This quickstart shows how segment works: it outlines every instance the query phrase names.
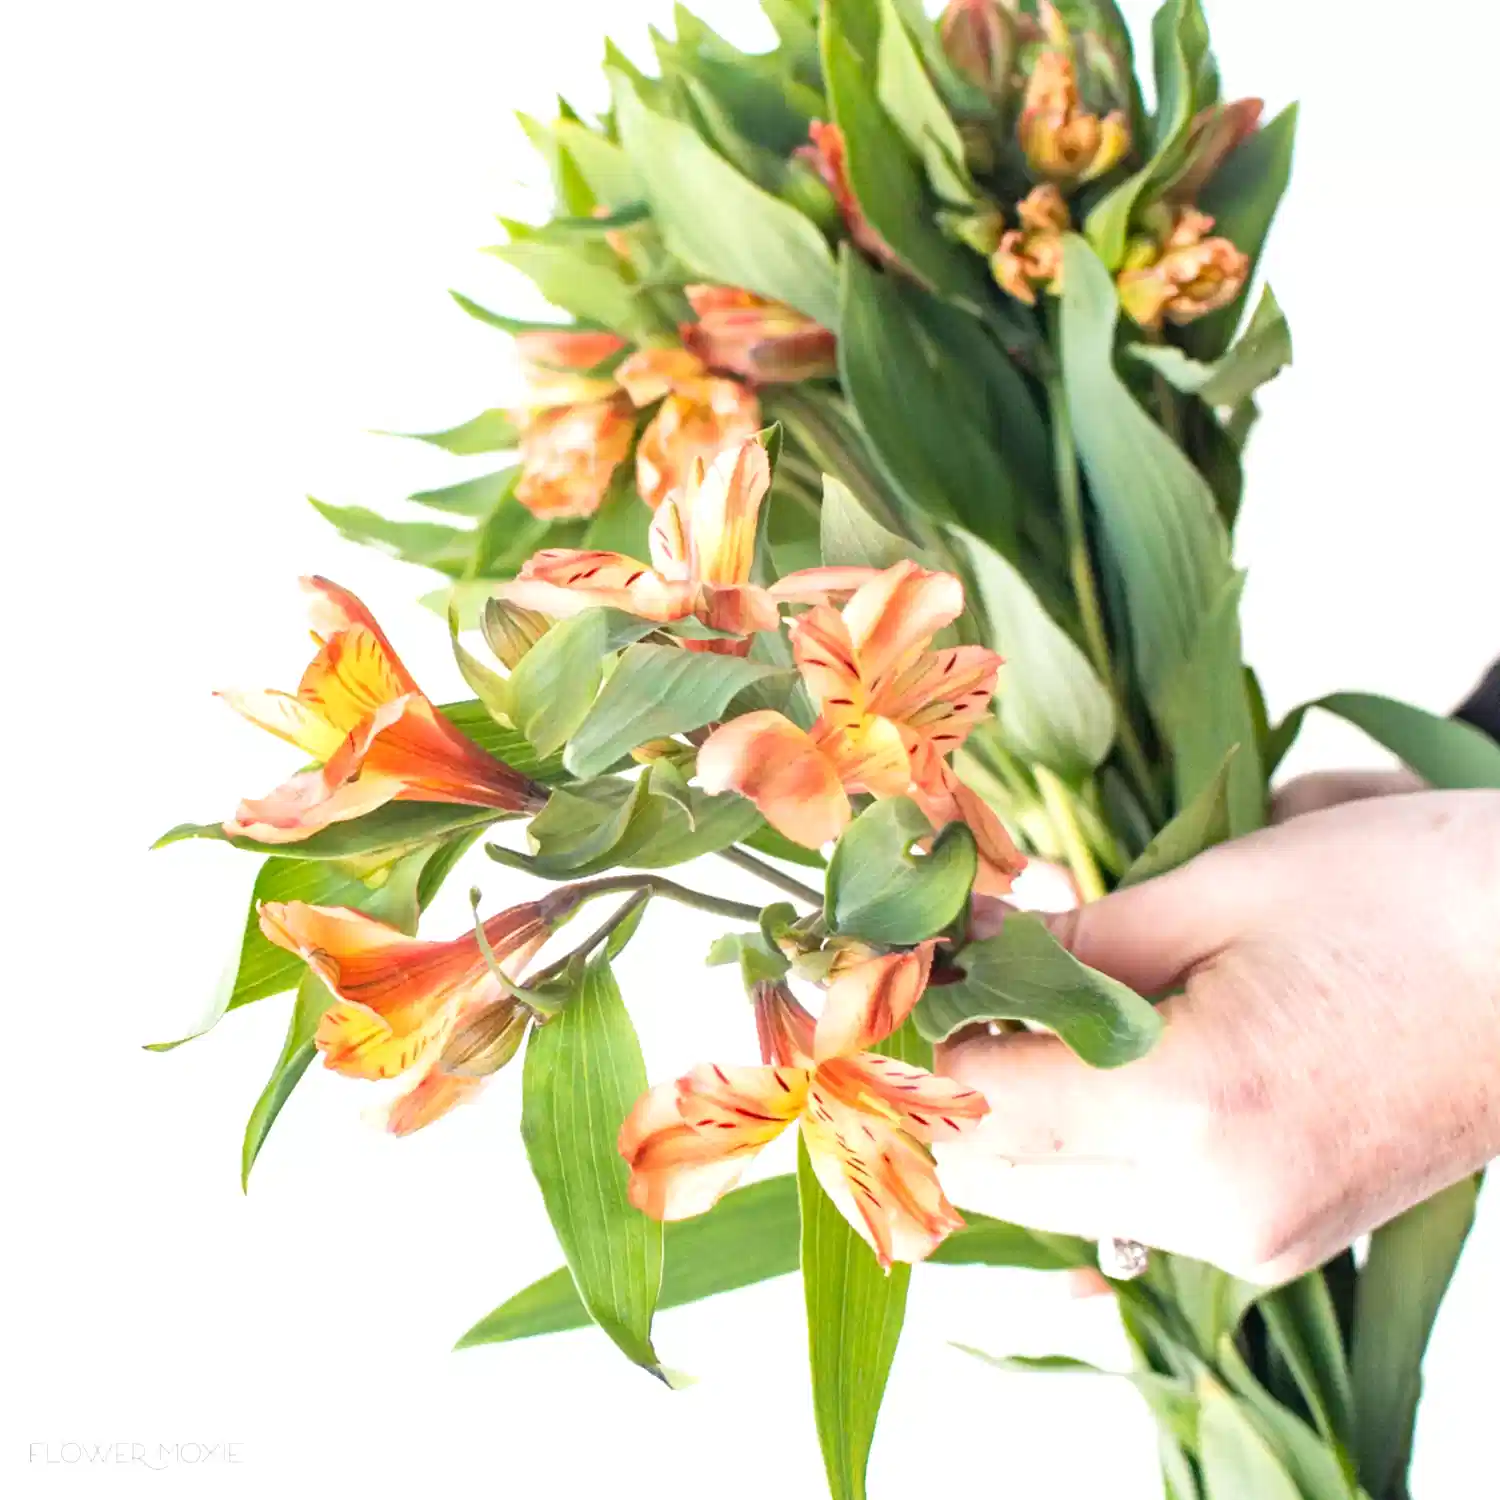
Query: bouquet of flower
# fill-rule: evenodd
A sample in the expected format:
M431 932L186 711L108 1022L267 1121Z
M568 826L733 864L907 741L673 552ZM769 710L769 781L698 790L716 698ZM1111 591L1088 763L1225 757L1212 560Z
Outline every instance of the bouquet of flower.
M464 1342L498 1342L594 1323L634 1362L671 1383L651 1341L653 1310L799 1270L806 1287L813 1402L833 1497L864 1496L866 1459L915 1263L1093 1268L1099 1247L958 1211L941 1185L941 1144L973 1129L986 1100L931 1071L933 1045L970 1026L1047 1029L1094 1067L1129 1066L1162 1029L1152 1001L1078 962L1026 906L1041 893L1073 905L1169 868L1264 821L1268 782L1306 710L1272 727L1241 649L1232 537L1257 389L1291 359L1286 319L1253 273L1290 169L1295 109L1263 122L1260 100L1224 101L1199 0L1166 0L1151 25L1154 108L1147 109L1113 0L952 0L936 23L915 0L762 0L780 45L747 56L683 10L651 77L610 48L608 113L523 122L556 181L557 212L546 224L509 223L497 256L528 275L568 321L532 324L457 298L466 312L514 337L527 384L521 409L495 409L425 440L460 454L519 451L496 472L413 498L448 521L416 523L324 506L342 532L436 569L467 701L435 706L359 599L311 579L317 652L295 691L226 694L245 717L296 745L310 766L226 819L167 835L224 839L263 858L227 1010L295 990L286 1044L245 1131L244 1173L312 1060L352 1079L404 1079L386 1120L397 1135L428 1126L522 1053L523 1141L567 1264L479 1321ZM1474 1207L1467 1181L1376 1234L1370 1251L1271 1291L1194 1261L1117 1243L1106 1257L1142 1393L1158 1418L1168 1495L1391 1499L1403 1495L1424 1344ZM724 919L707 963L739 966L747 997L742 1052L653 1087L611 965L649 901L687 903ZM1368 694L1323 699L1441 785L1495 778L1472 732ZM422 910L461 857L499 823L520 818L525 845L485 843L492 858L552 883L540 898L476 913L470 931L417 934ZM796 1174L735 1185L762 1145L796 1128ZM715 895L707 855L762 879L764 905ZM975 932L975 901L1011 903L993 936Z

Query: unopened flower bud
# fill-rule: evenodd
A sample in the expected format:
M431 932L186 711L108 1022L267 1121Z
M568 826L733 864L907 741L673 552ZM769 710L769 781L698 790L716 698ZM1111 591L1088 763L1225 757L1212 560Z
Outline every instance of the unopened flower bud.
M977 212L964 214L939 211L939 223L950 236L987 258L995 252L1005 232L1005 219L1000 209L993 205L988 205Z
M693 759L696 754L694 747L669 738L658 738L646 742L630 751L632 758L638 763L647 765L659 762L678 764Z
M547 631L551 622L545 615L493 598L486 602L481 619L481 631L492 652L509 670L513 670Z
M1179 209L1173 228L1159 247L1144 236L1131 240L1117 284L1121 306L1136 323L1150 330L1158 329L1164 320L1177 324L1189 323L1232 302L1243 288L1250 272L1249 258L1225 237L1208 237L1214 220L1194 208Z
M1263 109L1263 101L1257 98L1246 98L1205 109L1192 122L1185 167L1170 186L1171 196L1178 201L1191 202L1219 168L1227 156L1257 130Z
M527 1008L512 998L507 997L485 1005L459 1023L441 1055L440 1066L445 1072L463 1077L485 1077L497 1071L514 1057L524 1037L530 1017Z
M1010 93L1017 47L1016 21L1004 0L950 0L939 20L939 31L945 54L958 72L981 89L997 104L1003 103Z
M682 325L680 332L685 346L711 369L731 372L755 384L795 382L831 375L836 371L834 334L793 308L735 287L697 284L683 288L698 321Z
M1054 183L1038 185L1016 208L1021 227L1006 232L1001 238L991 259L991 270L997 284L1007 293L1028 305L1034 305L1036 289L1043 288L1055 295L1061 292L1063 264L1062 236L1070 227L1069 210L1061 192Z
M1130 135L1124 114L1116 109L1102 119L1085 108L1079 92L1071 42L1061 20L1049 5L1042 12L1049 45L1038 54L1029 76L1016 132L1031 171L1040 179L1061 183L1083 183L1098 177L1119 163L1130 149Z

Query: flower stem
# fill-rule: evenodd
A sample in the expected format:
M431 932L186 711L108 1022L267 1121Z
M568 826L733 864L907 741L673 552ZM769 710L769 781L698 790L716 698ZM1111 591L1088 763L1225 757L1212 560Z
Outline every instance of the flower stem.
M1076 448L1060 372L1054 363L1047 373L1046 384L1053 437L1054 462L1072 585L1079 609L1086 649L1098 676L1115 703L1118 745L1139 793L1153 819L1160 824L1166 813L1147 758L1135 730L1114 668L1085 527Z
M718 851L719 857L755 875L785 893L819 908L823 905L824 899L823 895L740 848L732 846Z
M552 895L554 899L560 899L569 913L584 903L597 897L620 892L641 892L648 896L659 896L699 910L754 924L759 922L760 908L697 891L659 875L610 875L562 887Z
M1077 820L1069 789L1050 769L1039 763L1034 768L1035 777L1050 819L1056 832L1084 902L1098 900L1106 894L1106 887L1088 842Z

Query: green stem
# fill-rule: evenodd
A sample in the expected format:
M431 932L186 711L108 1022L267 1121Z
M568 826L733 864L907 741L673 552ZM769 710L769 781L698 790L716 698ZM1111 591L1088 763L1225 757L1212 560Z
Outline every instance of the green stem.
M1071 794L1063 782L1043 764L1036 764L1034 773L1048 813L1085 902L1101 899L1106 893L1106 887L1091 849L1075 815Z
M562 887L550 899L560 899L562 908L570 913L584 903L600 896L622 892L643 892L648 896L659 896L696 909L754 924L759 922L760 908L694 890L659 874L607 876Z
M740 848L732 846L718 851L719 857L755 875L785 893L819 908L823 906L823 895Z
M1052 429L1055 471L1071 578L1079 609L1086 649L1098 676L1115 703L1118 741L1123 759L1151 816L1159 825L1167 814L1134 726L1114 669L1087 537L1075 441L1058 365L1050 362L1045 381Z
M538 1010L538 1015L544 1015L535 1002L534 993L564 972L574 962L581 957L586 959L622 925L631 918L640 907L651 898L652 890L640 888L581 943L543 970L529 979L524 990L515 988L495 969L497 975L516 998Z

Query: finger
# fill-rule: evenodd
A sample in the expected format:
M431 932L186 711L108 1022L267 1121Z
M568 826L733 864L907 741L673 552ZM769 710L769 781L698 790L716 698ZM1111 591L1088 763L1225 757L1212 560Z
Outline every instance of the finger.
M1277 790L1273 795L1271 816L1274 824L1352 801L1423 790L1426 784L1414 773L1403 768L1397 770L1337 771L1309 773L1295 778Z

